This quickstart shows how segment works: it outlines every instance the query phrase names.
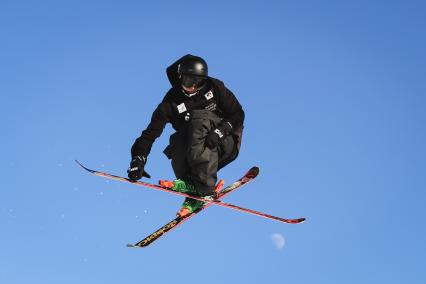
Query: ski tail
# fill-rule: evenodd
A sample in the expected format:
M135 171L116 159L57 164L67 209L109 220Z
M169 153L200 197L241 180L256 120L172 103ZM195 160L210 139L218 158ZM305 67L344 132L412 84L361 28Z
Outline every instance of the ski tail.
M178 217L174 219L142 240L134 244L127 244L127 247L136 248L140 248L145 247L152 243L159 238L179 225L179 223L183 220L188 218L192 215L197 213L192 213L182 218Z

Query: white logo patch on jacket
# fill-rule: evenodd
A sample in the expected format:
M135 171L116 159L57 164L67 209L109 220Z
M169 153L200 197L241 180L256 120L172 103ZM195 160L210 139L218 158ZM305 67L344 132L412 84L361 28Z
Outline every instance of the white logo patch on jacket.
M182 104L177 105L177 107L179 114L180 114L187 111L187 109L184 103L180 103Z
M209 91L204 95L207 100L210 100L214 96L212 91L211 90Z

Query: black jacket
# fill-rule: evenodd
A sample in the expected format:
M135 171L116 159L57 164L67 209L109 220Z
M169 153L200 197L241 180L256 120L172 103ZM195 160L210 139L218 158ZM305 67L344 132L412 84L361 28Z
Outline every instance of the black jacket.
M190 111L196 109L207 109L213 112L220 117L230 122L233 126L234 134L240 135L242 130L245 114L240 104L234 95L220 80L208 76L205 86L195 95L190 98L184 94L181 88L177 72L177 67L183 57L167 68L167 75L172 87L167 93L152 115L151 121L148 126L136 140L131 149L132 157L139 155L143 155L147 157L156 138L160 136L166 124L171 123L173 128L177 131L182 127L184 127Z

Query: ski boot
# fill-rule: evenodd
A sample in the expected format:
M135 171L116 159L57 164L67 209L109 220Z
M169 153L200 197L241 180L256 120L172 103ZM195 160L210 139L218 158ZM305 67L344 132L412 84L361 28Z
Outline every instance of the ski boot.
M179 179L172 181L160 180L159 184L162 186L178 192L186 193L187 194L199 196L199 193L196 191L194 186L190 183L186 181ZM199 208L205 204L205 202L186 197L181 209L176 215L182 217L191 213L192 213Z
M177 214L176 213L177 216L182 218L187 215L192 213L200 208L206 204L208 202L205 202L197 200L190 198L186 197L184 201L181 208ZM218 184L216 185L215 190L213 195L207 196L203 196L203 198L209 199L213 200L217 198L220 191L223 186L224 182L224 180L220 180Z
M197 191L195 189L194 185L193 185L189 182L179 179L177 179L173 181L161 180L160 179L159 184L164 187L171 189L171 190L187 194L193 195L197 195Z

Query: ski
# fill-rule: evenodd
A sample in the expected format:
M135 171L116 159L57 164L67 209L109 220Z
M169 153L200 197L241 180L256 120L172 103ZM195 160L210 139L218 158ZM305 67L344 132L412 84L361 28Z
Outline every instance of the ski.
M169 222L145 238L138 242L134 244L127 244L127 247L136 248L140 248L145 247L151 244L162 236L174 229L200 212L211 205L211 203L207 203L192 213L181 217L179 216ZM258 175L259 171L259 167L253 167L241 178L235 182L220 191L218 195L218 199L222 198L238 188L239 188L251 181Z
M224 207L230 208L235 210L270 219L285 223L294 224L300 223L306 220L304 218L288 219L271 215L269 214L231 204L215 199L206 199L201 197L195 196L172 190L166 187L162 187L162 186L140 181L133 181L127 178L122 177L103 172L92 170L83 166L80 162L76 160L77 163L84 169L94 175L104 177L110 179L121 181L155 189L190 198Z

